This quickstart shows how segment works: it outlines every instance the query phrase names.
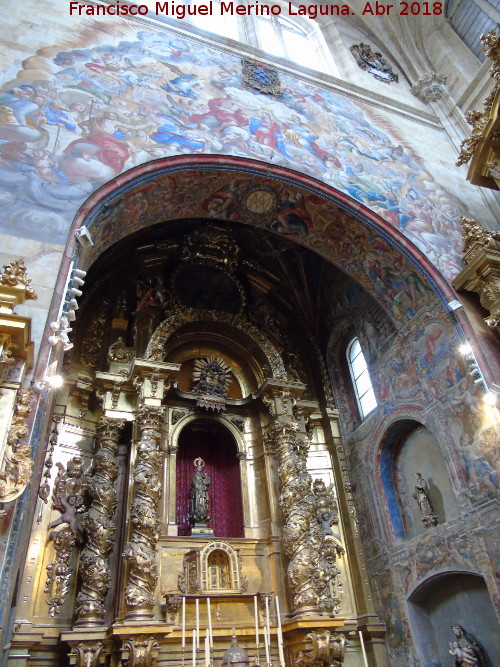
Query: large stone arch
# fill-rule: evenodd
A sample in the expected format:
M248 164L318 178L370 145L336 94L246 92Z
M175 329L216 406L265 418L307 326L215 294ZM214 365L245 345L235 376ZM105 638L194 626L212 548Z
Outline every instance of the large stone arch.
M204 157L185 155L148 162L112 180L93 194L82 207L74 220L66 249L69 257L75 253L75 231L83 226L88 228L94 245L77 250L80 265L86 269L109 247L129 234L153 225L181 218L210 218L228 220L266 229L276 234L285 234L293 241L327 259L353 278L382 306L392 320L399 326L425 304L437 301L444 306L455 297L450 285L418 248L389 223L348 196L309 176L249 159L208 156ZM412 302L403 309L397 304L403 290L409 292ZM286 217L296 227L286 231Z

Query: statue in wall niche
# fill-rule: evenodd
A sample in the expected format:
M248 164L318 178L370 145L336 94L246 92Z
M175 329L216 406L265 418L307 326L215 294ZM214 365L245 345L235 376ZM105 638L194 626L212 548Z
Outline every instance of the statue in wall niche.
M425 527L437 525L438 521L437 517L434 513L432 505L430 501L427 489L427 485L421 474L422 473L415 473L416 482L415 487L415 492L413 495L419 506L420 511L422 515L421 520Z
M189 518L192 523L207 523L210 519L208 512L210 477L204 470L205 462L199 457L193 461L196 467L196 471L193 476L191 488L191 509Z
M456 667L460 667L470 665L481 667L485 667L487 665L483 649L477 641L460 625L453 625L451 628L455 637L453 642L449 642L449 653L455 657L455 663Z

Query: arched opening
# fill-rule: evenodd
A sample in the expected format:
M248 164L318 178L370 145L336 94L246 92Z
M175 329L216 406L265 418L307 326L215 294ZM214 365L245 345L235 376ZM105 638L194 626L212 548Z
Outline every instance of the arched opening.
M205 470L210 478L208 497L208 513L210 517L207 525L213 529L215 537L236 538L244 536L243 525L243 514L240 472L236 444L229 430L214 420L197 419L186 426L180 433L178 444L176 480L176 520L179 527L179 535L183 536L190 535L192 526L189 520L191 484L195 469L194 460L201 457L205 464Z
M400 539L411 538L425 533L428 529L458 516L458 507L444 459L435 435L421 423L408 419L401 419L392 424L387 432L383 443L380 462L380 471L386 500L394 533Z
M483 577L476 574L464 572L446 572L426 580L412 593L409 599L410 622L421 656L422 665L441 665L454 664L450 652L454 650L453 645L456 641L462 649L467 642L453 632L452 626L460 626L470 638L482 648L485 661L454 663L458 664L479 664L489 667L500 664L500 646L496 639L499 635L499 625ZM461 545L457 540L453 540L448 547L452 550L461 549Z

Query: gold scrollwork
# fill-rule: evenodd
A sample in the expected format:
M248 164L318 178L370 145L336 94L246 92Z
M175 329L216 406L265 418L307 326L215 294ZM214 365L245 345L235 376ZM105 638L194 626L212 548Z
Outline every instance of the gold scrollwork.
M7 441L0 468L0 502L8 502L14 500L22 494L30 480L33 463L31 456L31 445L20 442L28 435L27 419L32 409L31 403L34 395L32 389L28 388L18 389L16 404L7 437Z

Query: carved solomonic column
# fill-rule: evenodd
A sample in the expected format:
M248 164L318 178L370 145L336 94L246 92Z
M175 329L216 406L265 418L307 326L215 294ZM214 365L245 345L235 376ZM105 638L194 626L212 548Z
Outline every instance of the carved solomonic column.
M154 593L158 577L156 558L156 548L159 535L159 522L158 507L161 494L161 473L163 454L159 449L159 445L164 413L164 408L152 405L140 405L137 414L137 421L141 433L137 448L136 464L133 477L133 497L130 513L132 531L129 542L126 544L123 555L129 562L128 578L125 595L127 610L126 619L131 620L141 620L154 618L153 609L155 601Z
M271 409L274 419L269 432L269 443L279 463L278 473L281 507L284 519L283 534L284 549L289 560L287 574L292 593L295 615L314 614L323 611L338 613L340 605L340 597L333 597L330 582L334 583L340 573L334 562L340 548L326 540L319 517L325 510L325 503L329 495L323 486L314 485L306 467L308 444L307 435L293 416L292 398L302 391L303 385L268 386L263 397L264 401Z
M110 585L109 558L113 547L116 528L113 520L117 503L115 484L118 472L118 440L125 421L102 416L98 425L96 437L96 451L92 467L92 475L86 485L92 500L92 505L82 518L82 524L87 534L87 541L80 558L81 588L76 600L76 610L78 617L76 625L89 626L103 624L105 611L104 600Z

